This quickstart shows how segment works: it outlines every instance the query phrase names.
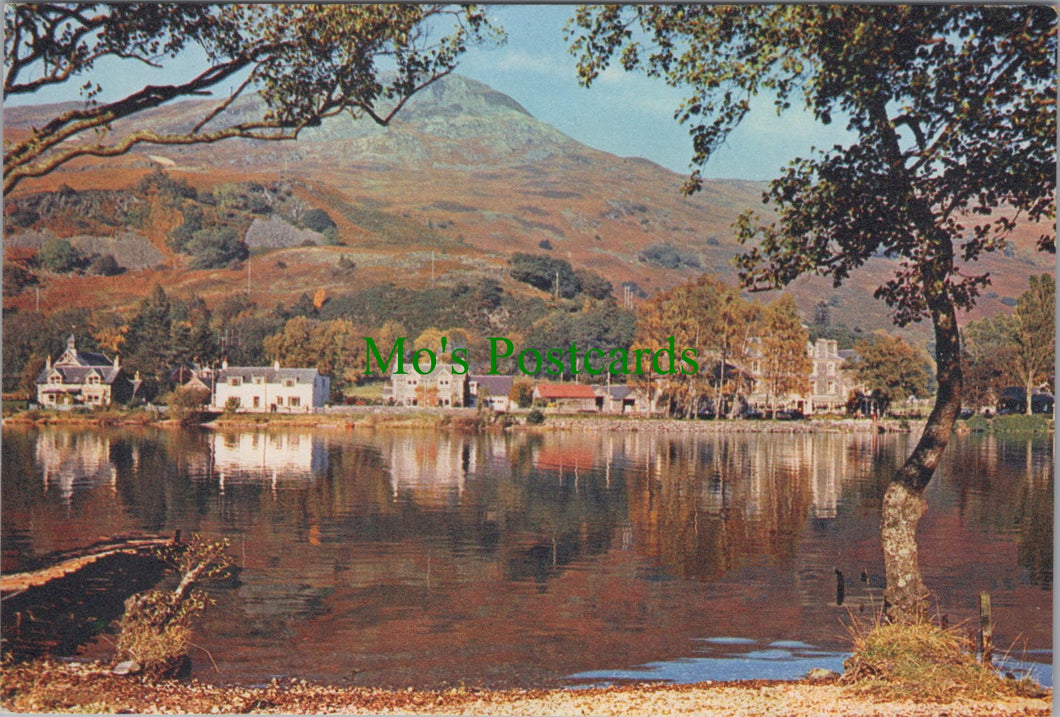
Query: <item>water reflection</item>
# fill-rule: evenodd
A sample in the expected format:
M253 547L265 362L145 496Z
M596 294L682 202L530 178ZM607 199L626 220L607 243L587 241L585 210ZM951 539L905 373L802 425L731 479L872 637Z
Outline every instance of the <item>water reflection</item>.
M29 431L4 428L2 493L4 570L15 569L34 557L120 531L197 532L230 537L239 571L238 583L222 588L197 637L223 671L200 670L203 678L252 681L286 673L362 684L435 686L445 682L533 685L577 673L683 659L696 654L696 640L720 634L766 643L798 640L833 650L840 647L847 611L880 602L874 579L863 584L856 576L882 574L878 529L879 504L888 479L912 446L907 437L868 435L656 435L640 432L463 435L388 431ZM1028 649L1049 649L1052 572L1052 453L1049 441L965 435L956 440L928 491L930 509L919 530L925 577L953 622L972 616L979 590L993 594L998 645L1024 635ZM835 568L848 575L845 605L836 605ZM87 648L106 653L102 641Z

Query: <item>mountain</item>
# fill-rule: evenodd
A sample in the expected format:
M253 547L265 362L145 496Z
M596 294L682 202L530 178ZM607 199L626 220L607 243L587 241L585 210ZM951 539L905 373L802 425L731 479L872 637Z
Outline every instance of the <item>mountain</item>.
M322 287L331 296L385 281L405 287L497 277L510 292L537 291L507 279L508 258L515 252L546 253L600 273L617 286L628 282L647 294L708 271L736 282L730 262L742 249L732 237L731 224L744 209L761 207L762 182L710 181L692 198L679 193L684 177L643 159L618 157L583 145L529 114L517 101L481 83L452 75L416 95L388 127L339 115L304 133L295 143L230 140L207 146L147 147L115 159L80 161L39 180L24 182L5 202L5 252L33 250L51 236L75 237L82 245L127 248L125 266L139 268L114 277L48 277L38 297L43 308L55 308L75 295L103 307L129 308L156 282L177 293L202 295L210 300L248 288L246 268L189 270L187 258L174 252L167 237L182 221L180 213L152 202L151 197L128 197L126 203L146 202L134 227L55 214L16 226L10 219L18 202L65 185L83 196L88 191L132 192L139 179L160 168L200 190L251 183L285 189L298 212L321 208L333 220L341 246L328 246L277 214L251 218L246 241L253 247L250 290L260 304L289 303ZM892 327L885 306L871 297L874 289L894 272L895 261L876 258L836 290L825 278L800 279L791 288L807 321L820 300L831 304L832 320L867 330ZM979 268L990 271L995 284L981 300L977 315L1006 311L1032 274L1053 270L1053 259L1033 250L1038 228L1021 224L1007 253L988 257ZM202 115L203 101L193 100L154 110L114 128L119 134L134 126L169 130L189 127ZM61 109L54 106L5 109L5 137L15 136ZM228 110L231 117L251 116L257 99L245 98ZM339 255L357 264L356 280L333 269ZM8 297L7 306L31 307L29 294ZM921 344L928 338L922 326L909 333ZM100 199L101 218L114 214L104 206L113 199Z

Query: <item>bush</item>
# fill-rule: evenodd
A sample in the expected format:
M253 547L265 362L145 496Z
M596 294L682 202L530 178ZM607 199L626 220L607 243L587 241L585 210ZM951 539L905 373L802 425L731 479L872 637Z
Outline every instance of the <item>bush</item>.
M646 248L637 254L640 261L668 269L678 269L683 267L700 268L700 262L696 256L684 250L680 250L669 243L657 243Z
M56 238L48 241L39 251L37 255L37 262L44 270L58 274L68 273L82 268L86 262L86 256L66 239Z
M136 661L147 674L155 676L168 676L178 671L187 660L187 650L190 645L191 623L205 608L210 599L202 590L193 589L196 584L226 575L231 562L227 555L228 540L208 541L197 535L185 546L179 545L168 546L159 551L159 557L177 569L180 575L179 583L173 591L152 590L134 595L126 600L117 643L116 661Z
M1048 433L1052 427L1052 421L1049 416L1038 414L1031 415L1021 414L1010 414L1012 415L997 416L992 419L992 427L995 432L1004 433Z
M527 423L533 425L541 425L545 420L545 415L540 409L534 408L527 415Z
M193 388L179 387L171 393L168 400L169 415L175 419L186 425L190 425L201 422L205 405L209 404L211 395L209 390L202 388Z
M115 258L111 253L94 258L89 267L89 273L101 276L114 276L124 272L124 268L120 266Z
M225 227L220 229L202 229L195 232L185 246L185 251L193 256L191 267L197 269L222 268L234 262L246 259L250 255L247 247L240 239L235 230L230 227Z
M317 208L306 211L302 216L300 222L304 227L322 234L336 228L336 225L328 213L322 209Z

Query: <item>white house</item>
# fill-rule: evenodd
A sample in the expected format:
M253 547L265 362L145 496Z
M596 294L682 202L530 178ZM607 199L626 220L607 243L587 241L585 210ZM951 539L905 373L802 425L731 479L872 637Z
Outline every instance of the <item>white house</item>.
M213 408L224 410L231 400L237 412L308 412L313 409L323 407L328 400L330 389L330 378L322 375L315 369L299 368L281 368L278 361L271 367L229 367L225 361L215 375L213 397Z
M468 375L468 391L470 398L470 404L474 406L485 405L498 412L509 412L514 406L509 397L513 383L513 376L507 375L488 375Z

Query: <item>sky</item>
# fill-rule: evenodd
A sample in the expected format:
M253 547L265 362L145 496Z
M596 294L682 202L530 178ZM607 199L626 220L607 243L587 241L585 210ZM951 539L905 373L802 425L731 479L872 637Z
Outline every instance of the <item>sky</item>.
M586 145L621 156L644 157L683 175L691 171L692 142L686 129L672 117L682 98L682 92L669 87L662 81L610 67L587 89L577 83L576 58L569 53L562 29L575 10L576 5L490 5L490 16L507 31L508 41L501 46L472 47L462 59L456 72L487 84L521 103L531 114ZM794 158L807 156L812 147L825 148L848 139L841 125L821 126L797 104L778 118L770 97L757 97L750 113L702 171L704 177L767 180L779 175L779 169ZM98 63L91 79L104 85L103 99L118 99L145 84L167 82L166 74L186 77L201 59L194 53L169 61L161 71L133 62ZM69 88L4 99L9 106L77 99L75 81Z

